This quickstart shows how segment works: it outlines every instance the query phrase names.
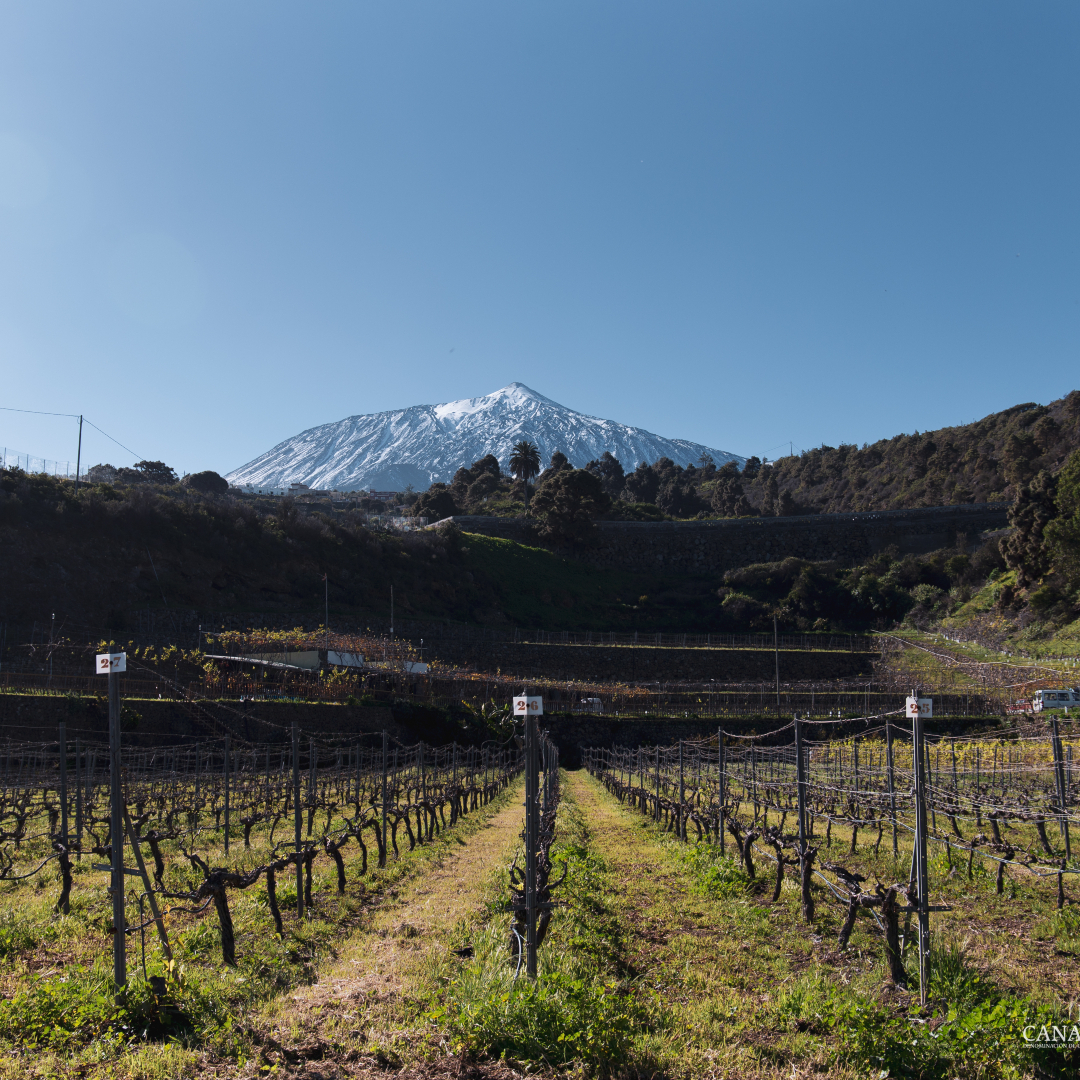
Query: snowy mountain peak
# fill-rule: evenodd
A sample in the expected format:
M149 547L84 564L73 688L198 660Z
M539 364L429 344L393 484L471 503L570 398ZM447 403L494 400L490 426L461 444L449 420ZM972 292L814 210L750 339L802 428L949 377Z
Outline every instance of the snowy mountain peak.
M537 403L558 408L563 408L556 403L519 382L514 382L499 390L483 397L464 399L439 405L432 406L436 416L445 423L456 425L461 419L479 412L489 411L503 407L524 407Z
M736 455L683 440L663 438L641 429L589 416L565 407L516 381L483 397L351 417L304 431L227 475L232 484L281 487L298 481L317 489L360 490L402 490L406 485L425 490L434 481L449 481L457 469L492 453L506 470L514 444L524 438L536 443L545 464L558 449L578 468L609 450L629 472L642 460L651 463L665 456L682 465L697 463L703 454L710 454L717 464L744 460Z

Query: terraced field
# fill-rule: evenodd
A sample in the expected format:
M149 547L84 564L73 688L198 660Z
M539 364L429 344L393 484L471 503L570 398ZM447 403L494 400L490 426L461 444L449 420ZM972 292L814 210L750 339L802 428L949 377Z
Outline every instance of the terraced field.
M6 908L2 1076L241 1077L508 1077L514 1075L664 1077L991 1077L1067 1075L1076 1068L1075 1050L1033 1051L1023 1040L1024 1025L1062 1019L1062 1004L1080 996L1080 924L1070 901L1058 912L1051 883L1037 882L1010 868L1002 898L991 873L951 873L942 859L932 867L935 891L952 909L935 924L935 973L928 1009L920 1010L916 991L889 984L879 928L871 916L859 919L846 949L836 942L847 909L825 889L818 890L814 925L803 920L797 875L789 875L774 901L772 872L765 869L754 879L714 842L682 842L666 821L645 816L584 771L563 773L553 857L556 904L534 983L517 971L509 933L510 867L521 854L521 781L381 868L346 862L346 893L335 895L333 866L315 878L315 908L303 922L287 914L281 937L266 931L265 899L253 894L236 905L239 966L222 969L213 915L179 918L174 928L177 962L168 972L170 997L188 1014L188 1028L166 1031L144 994L141 1030L131 1010L62 1044L41 1026L19 1030L46 992L62 996L65 978L89 994L95 985L73 943L89 932L78 874L71 916L46 915L44 896L38 909L11 907L18 886L0 883L0 908ZM865 840L851 862L849 837L833 834L836 851L873 880L899 877L904 869ZM157 944L147 940L147 970L163 969ZM133 975L132 998L143 993Z

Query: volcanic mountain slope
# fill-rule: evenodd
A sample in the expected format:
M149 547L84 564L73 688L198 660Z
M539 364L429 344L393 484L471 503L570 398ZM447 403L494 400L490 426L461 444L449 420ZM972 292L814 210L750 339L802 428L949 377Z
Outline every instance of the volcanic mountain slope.
M579 467L609 451L630 471L641 461L651 463L665 456L682 465L697 463L702 454L710 454L718 466L728 461L744 462L739 456L685 440L664 438L639 428L589 416L565 407L516 382L490 395L437 405L421 405L399 410L352 417L301 432L227 475L233 485L282 486L300 481L313 488L338 490L426 488L434 481L449 482L457 469L491 453L506 470L514 443L526 438L536 444L545 465L554 451L562 451L572 464Z

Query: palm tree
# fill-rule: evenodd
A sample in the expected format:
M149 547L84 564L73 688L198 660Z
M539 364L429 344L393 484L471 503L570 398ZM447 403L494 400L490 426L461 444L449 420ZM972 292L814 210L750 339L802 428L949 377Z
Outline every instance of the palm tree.
M530 441L523 440L515 444L510 459L510 468L511 474L522 481L524 489L525 515L528 516L528 481L539 474L541 466L539 451L536 445Z

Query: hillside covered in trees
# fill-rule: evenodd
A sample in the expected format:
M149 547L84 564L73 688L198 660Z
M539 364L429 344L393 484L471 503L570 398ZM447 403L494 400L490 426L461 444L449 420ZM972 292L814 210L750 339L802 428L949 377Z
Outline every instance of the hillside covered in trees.
M823 447L778 460L774 466L760 471L745 485L749 502L761 511L788 495L799 511L832 512L892 509L1014 499L1021 488L1042 470L1055 473L1074 449L1080 447L1080 390L1048 405L1021 404L969 424L909 435L900 435L863 446Z
M254 501L229 494L213 495L176 484L84 484L76 495L69 480L0 469L0 554L5 566L5 587L0 593L0 617L9 645L56 619L57 633L74 637L133 629L148 609L244 613L250 621L287 612L321 616L327 593L331 623L355 625L389 616L392 586L397 617L552 629L730 631L769 628L775 611L788 629L851 630L890 626L910 613L921 618L947 597L950 605L967 600L989 575L1006 569L996 541L970 554L949 550L918 558L885 553L858 569L792 558L725 573L688 574L600 570L565 553L445 528L403 534L374 530L359 511L331 512L285 499ZM540 487L553 506L571 494L582 470L565 469L565 482Z
M580 488L592 516L644 520L786 515L898 509L975 502L1012 501L1023 486L1043 470L1053 475L1080 444L1080 390L1048 405L1022 404L965 425L885 439L869 445L822 446L766 464L752 456L741 471L734 462L718 468L709 458L685 468L664 457L653 463L637 463L631 470L609 453L574 471L563 454L556 451L530 493L553 483L564 489L570 483ZM502 473L496 458L489 456L459 468L450 484L436 484L418 496L410 496L413 513L435 519L461 514L517 515L525 511L522 483ZM568 479L566 472L588 473L599 483Z
M0 553L6 568L0 621L44 623L52 613L82 626L121 630L133 609L172 608L250 613L320 610L328 577L330 612L348 613L349 621L388 615L392 585L399 616L572 629L744 630L768 628L775 612L788 627L809 630L888 628L902 622L996 627L993 633L1031 641L1073 631L1080 611L1080 392L1047 406L1020 406L968 426L889 440L864 448L821 448L771 465L678 467L664 460L626 473L610 455L576 470L557 452L531 491L536 542L528 546L444 529L403 535L382 531L360 508L238 496L212 473L180 483L163 463L153 461L75 491L69 480L0 469ZM793 559L716 574L686 575L595 570L580 560L600 517L733 516L796 511L880 509L1004 497L1011 501L1010 532L916 558L885 551L858 568ZM414 511L442 518L461 509L491 513L522 512L520 483L503 476L493 457L459 469L452 482L414 497Z

